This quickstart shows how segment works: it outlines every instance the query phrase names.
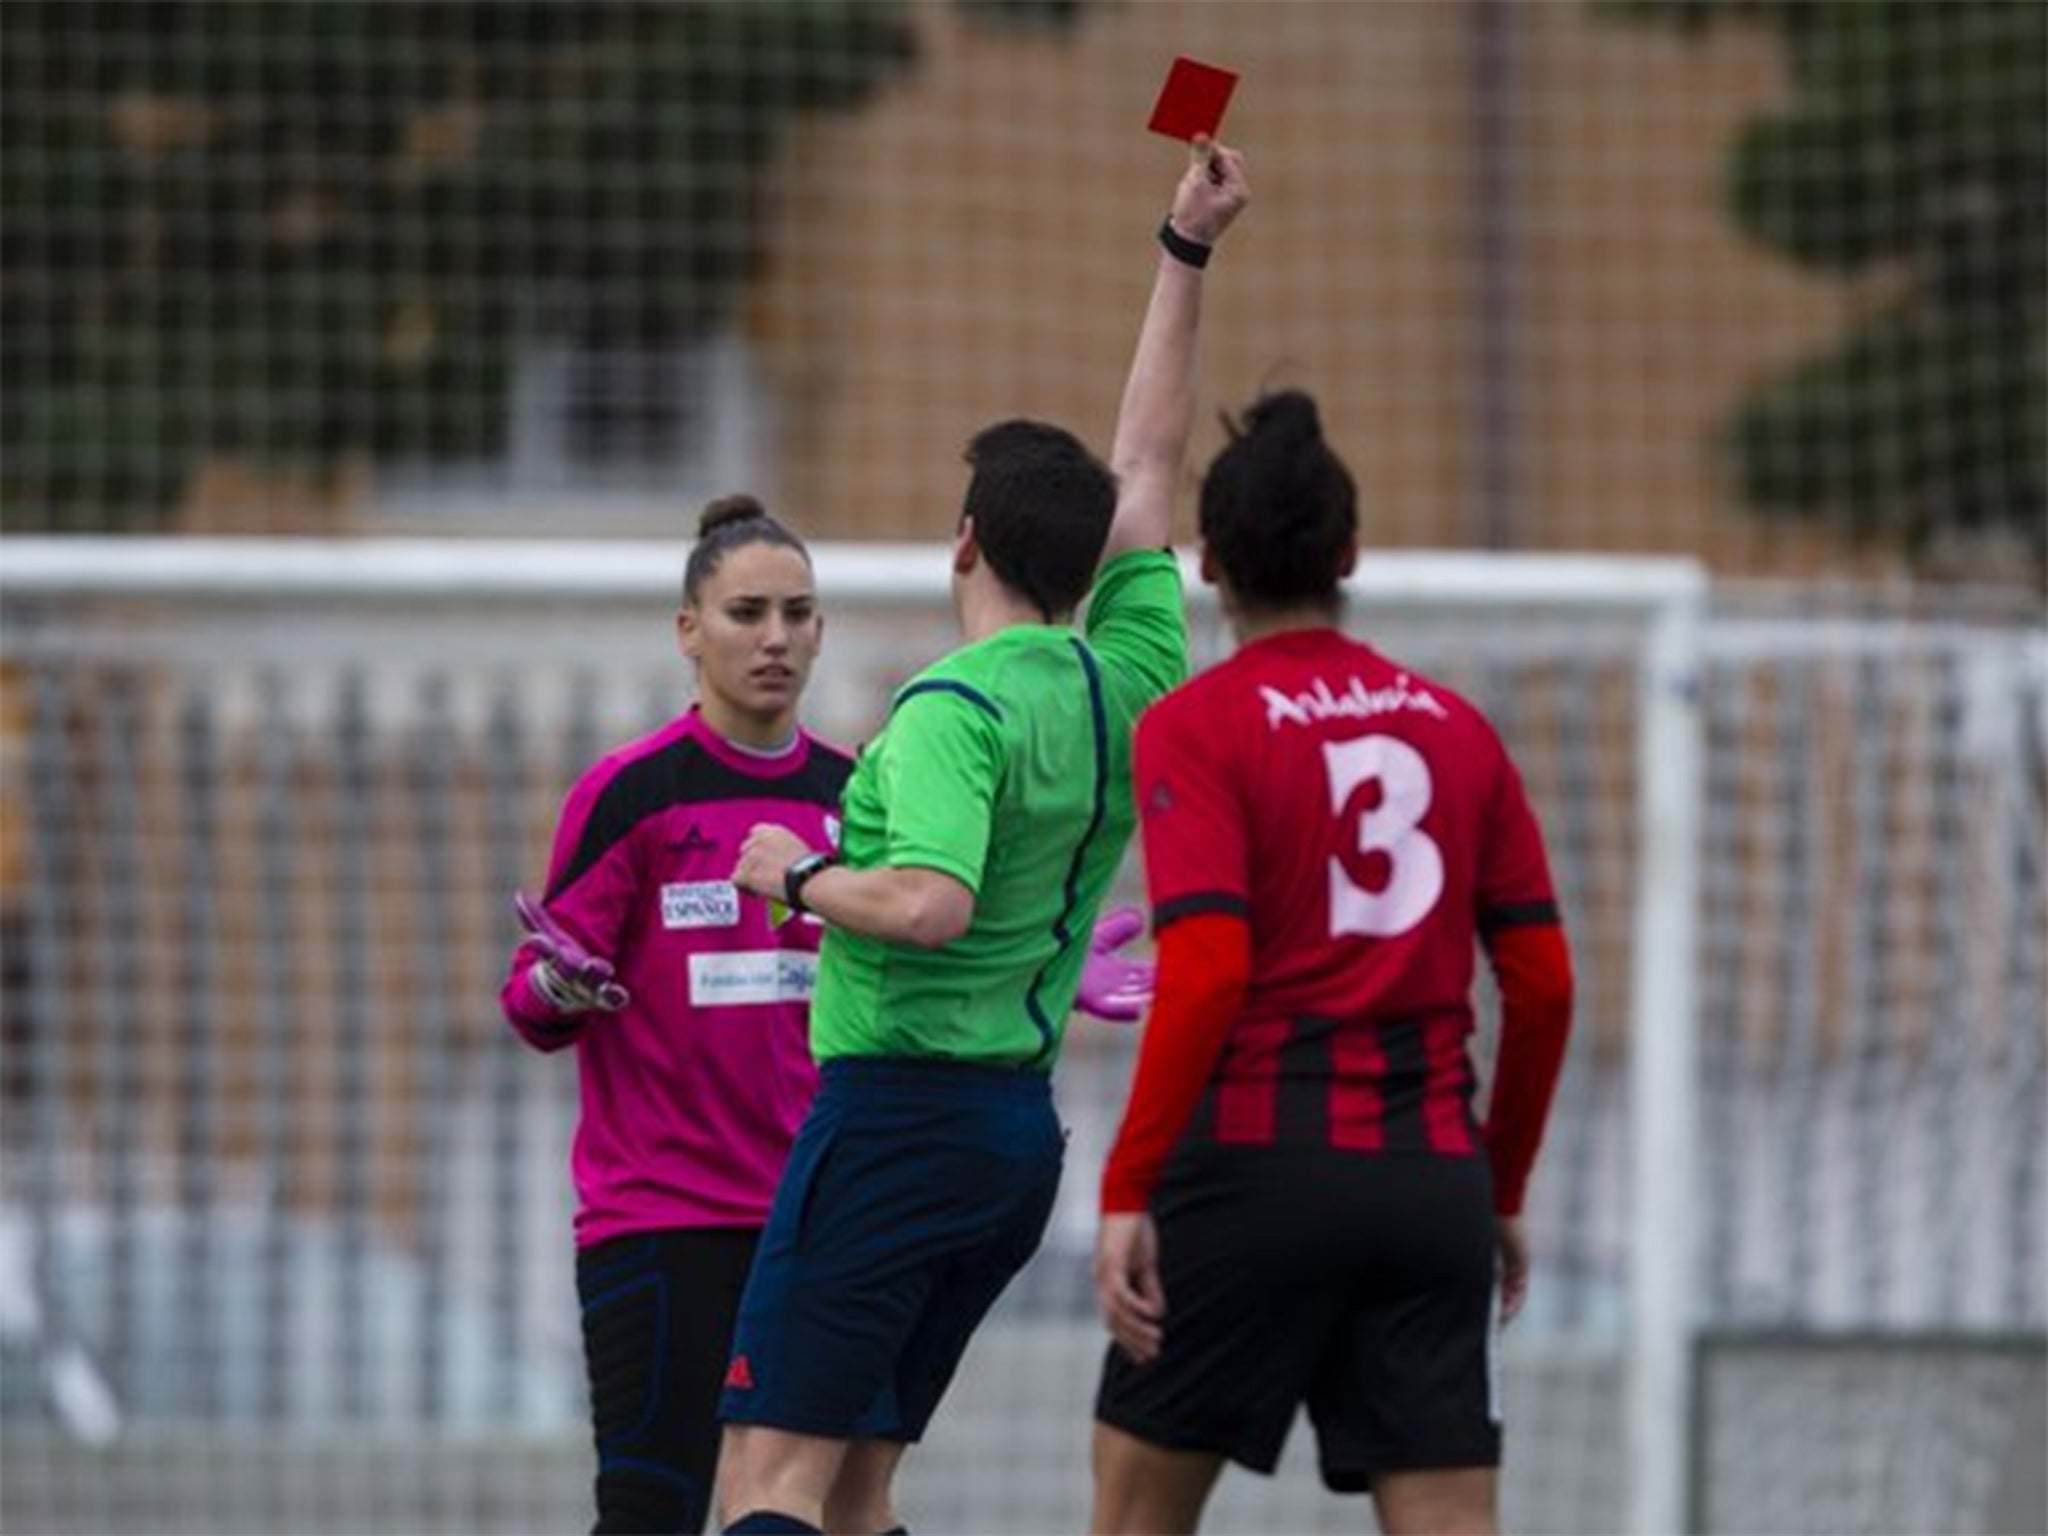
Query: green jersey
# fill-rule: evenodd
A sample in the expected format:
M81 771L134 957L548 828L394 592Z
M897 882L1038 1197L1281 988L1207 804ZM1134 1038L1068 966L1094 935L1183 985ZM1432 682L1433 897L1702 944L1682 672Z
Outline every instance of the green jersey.
M824 938L811 1014L812 1053L821 1061L844 1056L903 1056L1052 1070L1097 915L1133 829L1131 741L1138 714L1188 675L1187 635L1178 565L1170 553L1125 553L1101 570L1088 606L1083 636L1064 626L1016 625L961 648L920 673L897 693L883 730L863 751L843 794L841 852L849 868L920 866L958 879L976 893L973 921L963 937L936 950L921 950L831 929Z

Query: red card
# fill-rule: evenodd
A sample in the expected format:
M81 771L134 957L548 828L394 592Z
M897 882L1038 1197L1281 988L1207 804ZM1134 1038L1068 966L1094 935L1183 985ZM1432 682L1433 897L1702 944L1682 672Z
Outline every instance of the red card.
M1182 56L1174 60L1147 125L1150 131L1188 142L1201 135L1215 136L1238 78L1238 74Z

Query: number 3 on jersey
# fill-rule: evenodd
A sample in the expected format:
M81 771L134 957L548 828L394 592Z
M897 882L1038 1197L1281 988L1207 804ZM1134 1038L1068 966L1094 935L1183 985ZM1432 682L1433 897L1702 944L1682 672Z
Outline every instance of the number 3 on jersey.
M1445 873L1441 849L1418 824L1431 805L1433 782L1427 761L1409 743L1388 735L1368 735L1354 740L1322 744L1333 816L1342 817L1356 790L1377 779L1383 791L1377 804L1357 814L1357 850L1360 855L1378 854L1386 861L1387 877L1378 890L1368 890L1353 879L1340 858L1328 861L1331 934L1389 938L1409 931L1425 918L1443 893Z

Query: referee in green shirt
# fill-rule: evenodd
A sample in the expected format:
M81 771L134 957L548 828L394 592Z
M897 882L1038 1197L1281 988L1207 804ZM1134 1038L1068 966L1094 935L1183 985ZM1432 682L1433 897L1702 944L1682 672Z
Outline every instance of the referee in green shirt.
M742 1302L723 1396L719 1507L728 1533L897 1530L890 1483L906 1446L921 1437L976 1326L1037 1246L1054 1204L1064 1143L1048 1083L1097 914L1132 831L1131 735L1139 713L1187 676L1184 600L1169 542L1172 503L1192 426L1202 266L1249 196L1238 152L1199 141L1160 231L1156 275L1106 467L1066 430L1017 419L984 429L967 448L971 477L953 550L953 598L965 643L904 686L845 789L840 852L813 851L779 825L753 828L732 878L742 890L815 913L828 924L811 1012L822 1085L786 1166ZM1070 624L1086 597L1084 636Z

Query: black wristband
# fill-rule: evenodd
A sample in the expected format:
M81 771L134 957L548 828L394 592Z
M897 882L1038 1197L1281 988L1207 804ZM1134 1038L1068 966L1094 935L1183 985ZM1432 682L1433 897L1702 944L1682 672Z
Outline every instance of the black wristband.
M1158 231L1158 241L1169 255L1179 262L1198 269L1205 268L1209 261L1212 251L1212 246L1188 239L1174 229L1170 217L1163 219Z
M784 889L786 904L796 912L807 913L811 910L802 899L802 890L819 872L837 862L835 853L814 851L806 854L792 863L785 872Z

